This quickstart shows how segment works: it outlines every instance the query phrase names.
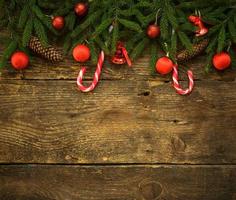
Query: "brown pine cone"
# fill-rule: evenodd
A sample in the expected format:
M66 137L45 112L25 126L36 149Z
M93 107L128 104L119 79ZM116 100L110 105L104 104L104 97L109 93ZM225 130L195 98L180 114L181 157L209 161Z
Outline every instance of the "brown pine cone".
M207 39L205 39L201 41L200 42L193 45L193 49L192 51L186 50L184 50L178 53L176 57L177 62L185 62L199 55L205 50L209 43L209 40Z
M31 37L31 38L28 45L29 47L33 52L46 59L53 62L58 62L63 60L63 53L57 49L51 46L45 47L41 44L40 40L36 37Z

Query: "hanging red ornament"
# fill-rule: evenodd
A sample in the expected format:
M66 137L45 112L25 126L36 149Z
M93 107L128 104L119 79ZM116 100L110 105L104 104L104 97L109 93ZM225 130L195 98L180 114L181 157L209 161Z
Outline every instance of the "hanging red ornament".
M64 17L60 16L57 16L53 17L52 21L52 25L55 29L59 30L63 29L65 24Z
M150 25L147 27L146 35L147 34L149 38L153 39L157 38L160 34L160 27L158 25L154 24Z
M224 70L228 68L231 64L231 58L229 54L225 52L223 52L216 54L213 58L213 63L214 67L218 70Z
M88 5L85 3L82 2L78 3L74 6L74 10L76 14L76 15L81 17L85 15L87 13L88 9Z
M14 68L18 70L25 69L27 67L28 67L29 62L29 58L27 54L21 51L17 51L19 52L15 52L11 57L11 64Z
M156 64L156 68L157 72L163 75L165 75L169 73L173 70L174 64L170 58L166 56L164 57L159 58Z
M128 53L122 42L118 42L117 45L115 54L112 58L112 63L121 65L126 63L130 66L132 65L131 61L128 55Z
M85 45L80 44L76 46L73 50L73 55L74 59L78 62L85 62L89 60L90 56L90 49Z
M196 16L192 15L188 17L189 21L194 24L194 25L198 27L198 28L195 32L197 37L203 36L207 34L209 30L207 29L209 28L206 28L200 16Z

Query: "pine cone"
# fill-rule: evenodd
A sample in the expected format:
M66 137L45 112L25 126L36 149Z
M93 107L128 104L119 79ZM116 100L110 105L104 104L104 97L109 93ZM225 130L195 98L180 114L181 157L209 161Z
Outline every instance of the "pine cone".
M48 60L54 62L58 62L63 60L63 56L62 52L55 48L51 46L45 47L41 44L40 40L36 37L31 37L31 38L28 45L31 50L35 53Z
M207 39L205 39L203 40L198 43L193 45L193 49L192 51L184 50L178 53L176 57L177 62L185 62L197 56L203 52L205 50L209 43L209 40Z

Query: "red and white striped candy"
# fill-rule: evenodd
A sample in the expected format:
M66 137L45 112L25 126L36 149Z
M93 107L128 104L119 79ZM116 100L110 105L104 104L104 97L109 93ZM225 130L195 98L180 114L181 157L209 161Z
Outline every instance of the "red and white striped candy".
M97 67L94 77L93 81L89 87L85 87L82 83L83 81L83 77L86 71L86 68L84 67L81 69L77 78L77 85L80 91L81 90L83 92L89 92L94 90L97 85L99 81L103 65L104 61L104 52L102 51L100 55L98 60Z
M189 70L188 73L189 82L189 86L187 90L186 88L185 90L181 88L181 87L178 80L178 65L174 65L173 70L173 75L172 77L173 81L173 85L176 90L178 94L182 95L186 95L190 94L193 90L194 84L193 75L192 71Z

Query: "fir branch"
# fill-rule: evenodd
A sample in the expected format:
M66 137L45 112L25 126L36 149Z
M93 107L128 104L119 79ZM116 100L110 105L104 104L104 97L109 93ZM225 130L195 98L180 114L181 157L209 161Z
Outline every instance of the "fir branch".
M33 29L33 22L32 18L29 18L27 22L23 33L22 42L22 46L25 47L27 46L31 36Z
M72 12L68 15L67 15L65 19L66 26L71 32L74 28L74 27L76 20L76 14L75 16L74 12Z
M233 43L236 43L236 30L235 25L230 19L228 22L228 26L229 32L231 36Z
M112 19L110 18L109 18L105 20L96 28L94 34L93 32L93 37L96 37L100 35L104 30L108 30L108 28L111 24L112 23Z
M116 45L118 41L119 35L119 24L115 22L113 24L112 38L111 47L111 53L114 54L116 50Z
M94 40L95 42L100 48L101 49L106 53L104 54L110 54L109 48L108 48L107 44L103 41L102 40L100 37L96 37Z
M185 47L187 50L191 51L193 46L190 40L184 32L180 31L177 32L177 33L181 42Z
M128 20L124 19L118 19L119 22L125 27L131 30L139 32L139 33L142 32L142 29L138 23Z
M156 70L155 66L156 68L156 63L158 56L158 50L157 45L154 41L152 44L151 42L151 57L149 63L151 69L151 73L153 76L156 72Z
M4 50L3 55L0 62L0 68L4 67L7 63L8 60L14 51L16 50L17 46L17 42L14 40L13 40L9 43L8 47Z
M72 39L73 38L76 38L79 34L87 28L88 28L91 23L98 18L100 18L98 17L102 14L102 10L97 10L97 11L93 13L81 24L76 28L74 30L71 34Z
M132 60L136 59L137 57L143 53L144 49L149 41L145 36L143 39L143 40L140 41L134 48L132 52L130 57L131 57Z
M225 45L226 36L225 27L226 26L222 25L218 38L218 43L217 52L219 53L224 49Z
M48 44L48 40L47 35L45 31L44 27L40 21L36 18L34 20L34 28L35 32L43 46L47 46Z
M169 27L168 20L165 12L163 12L162 15L160 22L161 37L165 40L168 39L168 35L169 31L168 32Z
M176 32L173 32L171 38L170 53L170 55L171 59L175 61L175 57L177 50L177 36Z
M29 14L29 8L27 4L25 5L24 6L22 10L21 10L19 19L18 23L18 27L19 29L23 29L27 21Z

